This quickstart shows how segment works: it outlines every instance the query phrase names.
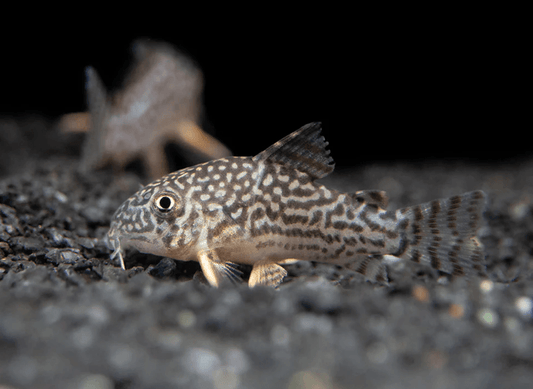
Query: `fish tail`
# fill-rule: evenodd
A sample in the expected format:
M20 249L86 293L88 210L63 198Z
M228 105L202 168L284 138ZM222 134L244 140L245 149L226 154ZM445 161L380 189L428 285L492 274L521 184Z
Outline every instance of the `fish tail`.
M426 203L398 210L396 214L400 222L397 230L402 237L399 249L394 255L407 260L428 265L435 269L457 276L482 274L484 270L482 247L476 236L478 230L482 224L482 215L486 202L486 194L481 191L474 191L444 199L436 200Z

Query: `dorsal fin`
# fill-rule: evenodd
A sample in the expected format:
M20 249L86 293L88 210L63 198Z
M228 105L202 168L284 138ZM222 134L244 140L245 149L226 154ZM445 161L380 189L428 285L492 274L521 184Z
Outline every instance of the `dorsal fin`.
M252 158L257 162L265 161L282 164L308 174L314 179L325 177L334 170L334 163L333 158L329 156L330 151L326 149L328 142L326 142L323 136L320 136L321 126L321 122L315 122L306 125L277 142Z

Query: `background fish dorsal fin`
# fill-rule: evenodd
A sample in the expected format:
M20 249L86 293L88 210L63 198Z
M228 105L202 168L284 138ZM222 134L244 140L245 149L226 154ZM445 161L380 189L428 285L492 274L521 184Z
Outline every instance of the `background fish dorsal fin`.
M315 122L306 125L285 137L254 157L253 158L255 162L265 161L282 164L308 174L315 179L324 177L334 170L334 163L333 158L329 156L330 151L325 148L329 145L321 135L321 122Z
M87 103L91 116L92 127L96 127L104 121L105 112L107 108L107 101L108 99L106 89L102 81L94 68L90 66L85 68L86 78L86 83Z
M94 68L90 66L85 68L86 78L86 87L87 103L90 115L90 129L86 137L82 151L81 166L82 170L86 170L98 167L103 163L104 156L103 147L106 128L105 128L109 110L108 101L108 97L105 86Z

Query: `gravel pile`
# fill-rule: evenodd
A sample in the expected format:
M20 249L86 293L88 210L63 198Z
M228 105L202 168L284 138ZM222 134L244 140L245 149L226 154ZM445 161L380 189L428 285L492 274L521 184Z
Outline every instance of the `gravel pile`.
M244 284L214 289L206 285L197 264L129 252L125 273L109 257L109 251L102 242L112 215L121 202L140 187L141 179L130 172L118 178L108 172L78 173L76 153L33 154L27 149L19 162L15 148L1 148L0 175L0 388L206 388L227 389L250 388L471 388L530 387L533 380L533 160L488 166L461 163L373 165L340 170L322 182L333 188L350 192L362 189L379 189L388 191L392 209L478 189L486 191L489 196L485 226L479 234L487 256L487 278L457 279L408 263L389 263L389 286L369 284L357 275L336 267L306 262L288 266L289 276L279 289L260 288L250 289ZM0 123L0 141L5 140L5 120ZM248 277L250 268L240 267Z

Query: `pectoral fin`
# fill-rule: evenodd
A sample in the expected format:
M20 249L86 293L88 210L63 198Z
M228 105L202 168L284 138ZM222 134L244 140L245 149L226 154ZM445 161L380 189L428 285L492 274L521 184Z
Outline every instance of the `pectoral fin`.
M218 287L226 280L235 281L239 280L242 273L237 269L236 265L230 262L225 262L221 260L215 250L203 250L198 253L198 258L203 274L211 286Z

